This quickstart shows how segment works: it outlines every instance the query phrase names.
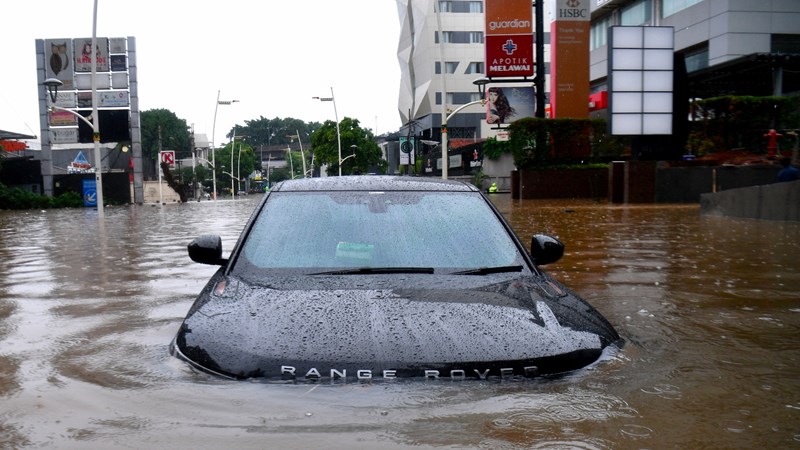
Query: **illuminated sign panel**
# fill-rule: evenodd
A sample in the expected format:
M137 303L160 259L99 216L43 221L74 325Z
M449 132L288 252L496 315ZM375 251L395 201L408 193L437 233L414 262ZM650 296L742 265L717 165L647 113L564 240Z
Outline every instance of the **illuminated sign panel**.
M672 27L649 27L616 26L610 28L609 45L609 123L611 135L667 135L672 134L673 97L674 31Z
M530 0L485 0L485 54L486 76L491 77L523 77L532 76L534 71L533 43L532 8Z

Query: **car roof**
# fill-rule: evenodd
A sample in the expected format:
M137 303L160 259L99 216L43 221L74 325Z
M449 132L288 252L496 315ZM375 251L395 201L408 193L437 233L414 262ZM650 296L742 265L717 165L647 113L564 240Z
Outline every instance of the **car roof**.
M356 175L354 176L307 178L286 180L277 184L270 192L278 192L327 191L442 191L465 192L479 192L475 186L460 181L435 178L405 176L365 175Z

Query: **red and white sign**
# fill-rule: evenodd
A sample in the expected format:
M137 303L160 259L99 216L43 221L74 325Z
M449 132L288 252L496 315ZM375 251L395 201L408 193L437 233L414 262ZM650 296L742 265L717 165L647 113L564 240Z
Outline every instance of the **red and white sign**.
M168 164L172 168L175 164L175 151L161 151L161 162Z
M532 76L534 72L532 9L531 0L485 0L485 54L486 76L491 77L525 77Z

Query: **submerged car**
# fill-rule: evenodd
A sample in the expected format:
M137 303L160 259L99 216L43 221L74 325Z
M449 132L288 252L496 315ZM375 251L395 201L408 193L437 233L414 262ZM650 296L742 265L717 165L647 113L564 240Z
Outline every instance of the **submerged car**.
M224 258L220 236L202 235L187 245L190 258L198 263L220 265L190 309L172 343L171 353L203 372L236 379L386 379L406 377L465 379L486 379L496 377L531 377L569 372L596 362L606 347L622 343L619 335L608 321L583 299L538 268L559 259L565 246L554 237L533 235L528 253L494 205L475 186L455 181L414 177L356 176L286 180L273 187L255 209L228 258Z

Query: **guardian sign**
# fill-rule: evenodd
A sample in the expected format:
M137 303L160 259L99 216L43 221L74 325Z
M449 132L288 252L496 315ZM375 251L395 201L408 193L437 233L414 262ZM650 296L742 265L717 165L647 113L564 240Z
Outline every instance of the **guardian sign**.
M532 9L530 0L485 0L485 30L486 38L485 43L486 73L487 77L527 77L534 74Z

